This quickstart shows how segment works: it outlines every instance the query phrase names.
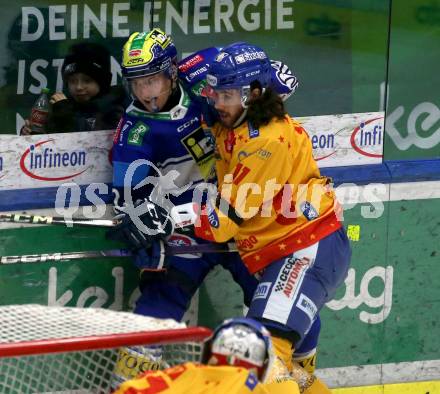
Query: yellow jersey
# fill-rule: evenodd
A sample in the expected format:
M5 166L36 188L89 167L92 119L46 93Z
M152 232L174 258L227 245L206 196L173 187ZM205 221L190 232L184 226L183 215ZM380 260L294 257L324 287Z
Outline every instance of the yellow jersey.
M281 394L285 393L294 394L299 394L299 390L297 384L293 381L285 381L278 383L273 383L266 385L259 383L255 375L247 369L230 366L209 366L192 363L188 363L168 369L159 371L148 371L137 378L124 382L113 394L226 394Z
M228 129L219 124L214 125L212 131L216 145L216 168L219 196L215 204L209 202L202 209L195 231L197 236L215 242L224 242L234 237L241 256L248 269L252 273L258 272L270 263L315 243L341 227L339 219L341 210L331 186L329 178L322 177L312 154L312 146L309 136L300 123L286 115L282 120L273 118L268 124L256 130L245 122L234 129Z

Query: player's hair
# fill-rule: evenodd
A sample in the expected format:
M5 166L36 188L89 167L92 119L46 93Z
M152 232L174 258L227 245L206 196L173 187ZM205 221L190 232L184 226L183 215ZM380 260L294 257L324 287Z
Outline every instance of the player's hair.
M286 113L284 104L281 98L272 88L267 87L262 94L255 98L249 99L248 106L247 118L254 128L258 128L267 124L274 118L281 120L285 117Z

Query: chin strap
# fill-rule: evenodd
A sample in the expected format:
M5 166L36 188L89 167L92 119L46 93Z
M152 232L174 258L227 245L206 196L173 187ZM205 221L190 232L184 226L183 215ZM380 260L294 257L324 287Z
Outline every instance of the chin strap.
M240 116L235 122L232 127L235 128L237 127L243 122L247 115L248 109L249 108L245 107L244 110Z

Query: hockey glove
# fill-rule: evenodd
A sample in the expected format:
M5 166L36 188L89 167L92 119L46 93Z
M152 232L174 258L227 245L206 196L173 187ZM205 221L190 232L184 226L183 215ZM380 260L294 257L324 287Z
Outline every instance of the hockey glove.
M107 231L106 236L109 239L125 242L134 250L152 247L153 241L163 239L172 234L174 229L174 225L172 220L165 209L148 199L139 200L132 206L125 206L120 208L120 214L115 217L118 223L116 226Z

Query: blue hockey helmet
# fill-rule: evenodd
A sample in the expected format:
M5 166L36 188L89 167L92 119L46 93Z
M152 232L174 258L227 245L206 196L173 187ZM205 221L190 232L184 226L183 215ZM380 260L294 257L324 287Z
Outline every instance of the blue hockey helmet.
M132 33L123 48L123 58L121 68L122 74L125 79L129 80L140 77L152 75L163 71L168 72L170 77L177 75L177 50L170 36L169 36L159 28L155 28L149 32L138 32Z
M272 345L269 331L259 322L255 320L247 318L234 318L226 320L216 328L210 339L206 342L204 352L202 358L202 363L212 365L230 365L245 368L254 371L260 381L264 382L268 371L273 362L273 357Z
M269 86L271 79L271 63L266 53L259 47L243 42L238 42L223 48L210 65L207 77L207 81L209 85L216 89L237 88L250 85L253 81L259 81L263 88Z
M241 89L242 103L244 107L250 91L252 83L259 82L260 87L264 89L270 85L272 70L270 60L267 55L260 47L243 42L239 42L230 45L222 49L211 64L207 76L207 87L203 93L209 99L212 95L214 91L224 89Z

